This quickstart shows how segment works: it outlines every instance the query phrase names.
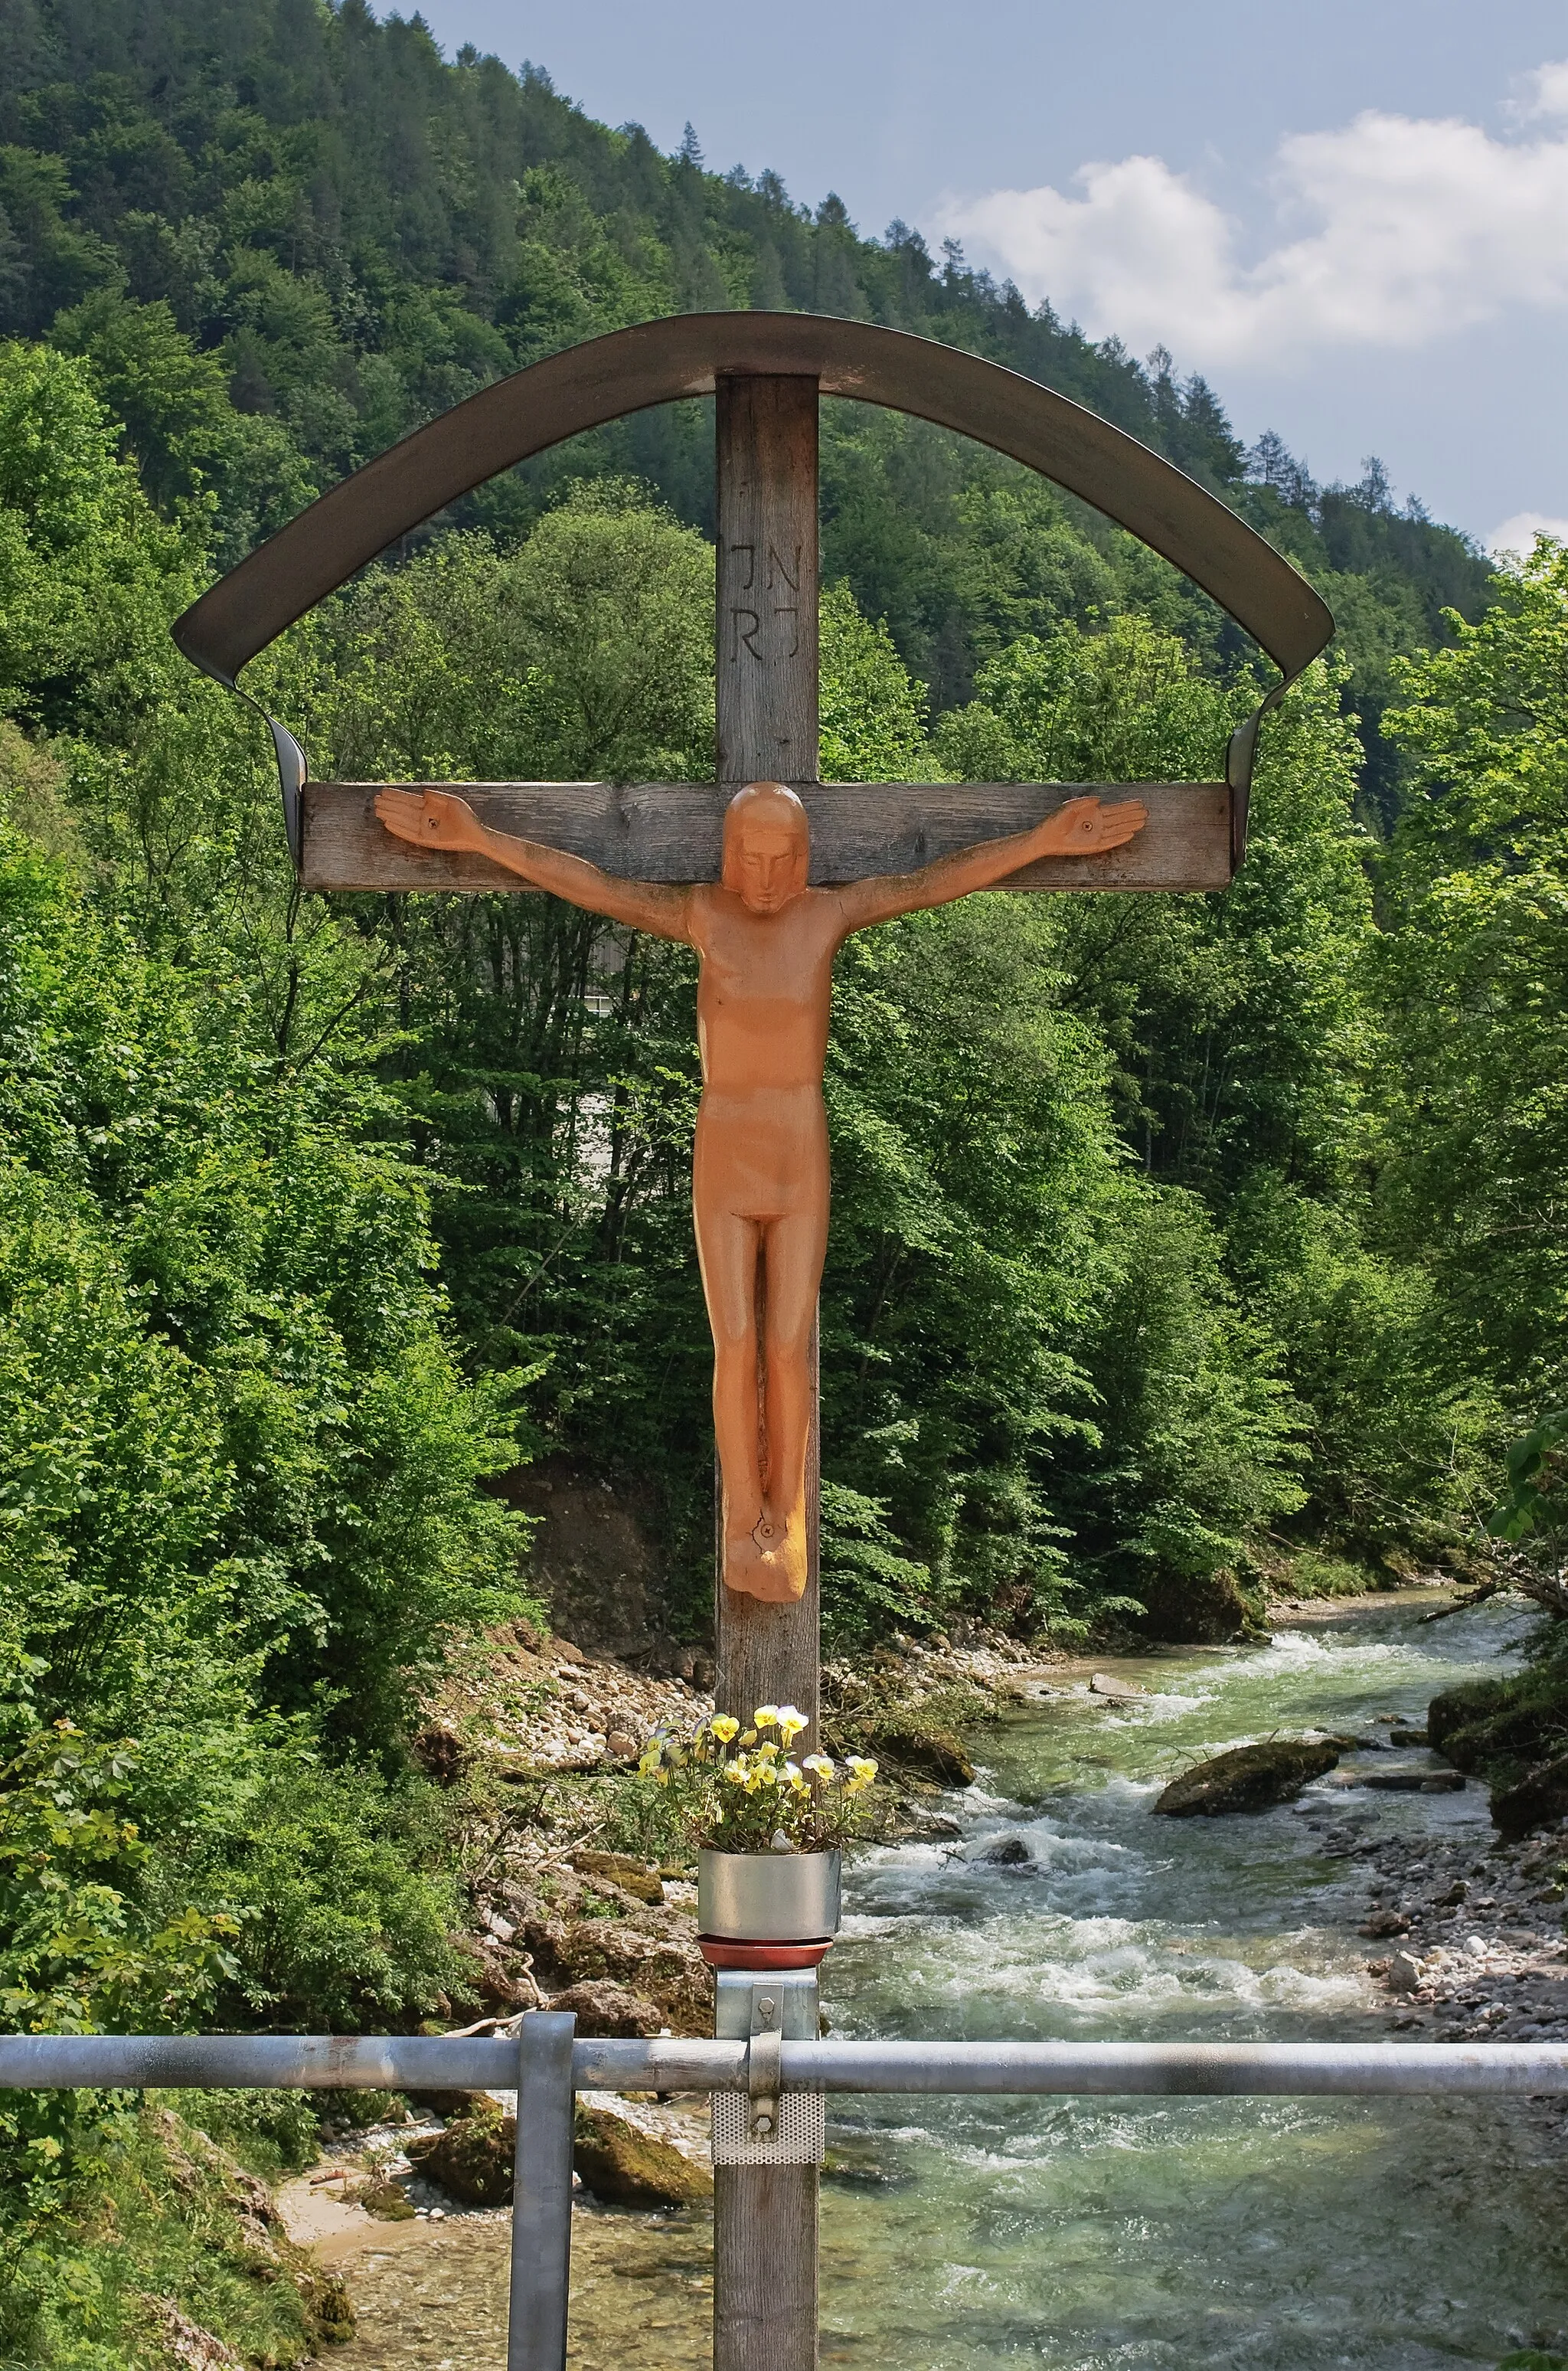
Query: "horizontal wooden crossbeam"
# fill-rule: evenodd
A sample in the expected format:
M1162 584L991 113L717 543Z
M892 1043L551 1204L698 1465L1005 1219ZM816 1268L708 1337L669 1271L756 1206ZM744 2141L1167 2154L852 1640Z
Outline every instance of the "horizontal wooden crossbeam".
M969 845L1029 828L1073 797L1141 798L1149 809L1147 824L1128 844L1098 857L1045 859L1024 868L999 885L1010 890L1222 891L1233 878L1231 792L1225 783L1078 784L797 784L812 822L812 883L825 886L885 873L906 873ZM586 859L619 877L674 884L719 878L723 810L736 785L671 783L353 784L324 781L304 788L303 885L318 891L517 891L519 878L479 857L420 850L389 835L375 815L374 799L383 787L449 789L467 800L488 826Z

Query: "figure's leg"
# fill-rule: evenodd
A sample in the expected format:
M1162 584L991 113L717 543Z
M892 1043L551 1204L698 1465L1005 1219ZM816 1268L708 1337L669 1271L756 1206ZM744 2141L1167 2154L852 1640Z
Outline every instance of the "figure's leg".
M770 1467L756 1544L784 1583L779 1594L797 1599L807 1586L806 1463L813 1400L810 1352L826 1243L826 1209L807 1209L774 1220L765 1228L765 1402Z
M760 1232L757 1222L712 1207L700 1192L694 1197L698 1252L714 1347L713 1416L721 1477L725 1578L732 1587L747 1585L739 1568L757 1562L752 1537L763 1511L755 1306L755 1290Z

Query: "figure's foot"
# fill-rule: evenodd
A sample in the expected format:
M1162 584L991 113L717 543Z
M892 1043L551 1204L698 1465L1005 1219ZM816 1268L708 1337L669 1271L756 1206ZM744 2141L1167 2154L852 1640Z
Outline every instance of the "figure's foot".
M796 1602L804 1594L808 1572L807 1543L803 1509L786 1521L781 1521L766 1508L753 1535L769 1579L768 1595L772 1602Z
M770 1575L765 1570L763 1555L750 1531L727 1535L724 1543L723 1579L725 1586L732 1590L766 1599L770 1595Z
M766 1602L787 1603L799 1601L804 1592L807 1572L803 1519L791 1526L777 1525L765 1514L752 1533L726 1538L723 1579L727 1588Z

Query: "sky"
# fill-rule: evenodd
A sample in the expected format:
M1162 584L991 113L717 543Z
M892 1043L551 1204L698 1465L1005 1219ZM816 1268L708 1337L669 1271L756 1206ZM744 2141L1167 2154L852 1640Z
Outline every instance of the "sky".
M423 0L421 13L449 55L467 40L516 66L530 59L595 119L640 122L669 152L692 122L710 168L776 169L798 201L837 192L866 236L900 218L1017 284L1098 339L1114 333L1140 355L1159 345L1212 383L1244 438L1273 427L1320 480L1355 480L1375 452L1396 486L1489 547L1527 545L1535 524L1568 533L1568 0L1316 0L1310 8L1266 0L777 0L767 8L716 0L579 0L569 9L520 0Z

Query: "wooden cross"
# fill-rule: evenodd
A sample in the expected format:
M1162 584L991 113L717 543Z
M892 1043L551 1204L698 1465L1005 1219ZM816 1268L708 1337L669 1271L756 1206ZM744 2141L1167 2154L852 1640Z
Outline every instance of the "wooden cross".
M1068 485L1184 569L1261 641L1284 671L1265 710L1329 640L1333 620L1296 572L1225 507L1135 441L1039 386L951 349L859 324L789 315L727 314L647 324L551 358L472 399L336 488L202 598L173 630L186 654L231 688L243 663L397 537L500 469L570 434L653 402L711 392L717 397L717 781L681 784L527 783L452 785L490 827L584 858L605 872L645 883L693 884L719 877L723 812L738 786L761 779L791 786L810 815L813 883L828 885L915 869L974 842L1026 829L1088 789L1124 799L1130 786L821 784L818 769L818 405L821 393L851 396L914 412L986 442ZM813 2169L721 2169L717 2197L716 2371L801 2371L816 2361L816 2178ZM1244 850L1248 791L1261 709L1232 738L1224 781L1136 785L1148 819L1136 838L1106 855L1048 858L1008 877L1009 890L1217 890L1227 886ZM517 891L517 877L477 852L440 854L391 837L375 813L382 785L312 782L294 738L271 720L291 847L303 885L321 891ZM776 1604L717 1589L718 1705L743 1716L762 1701L791 1701L816 1719L819 1706L818 1440L813 1420L807 1465L808 1585L798 1602Z

